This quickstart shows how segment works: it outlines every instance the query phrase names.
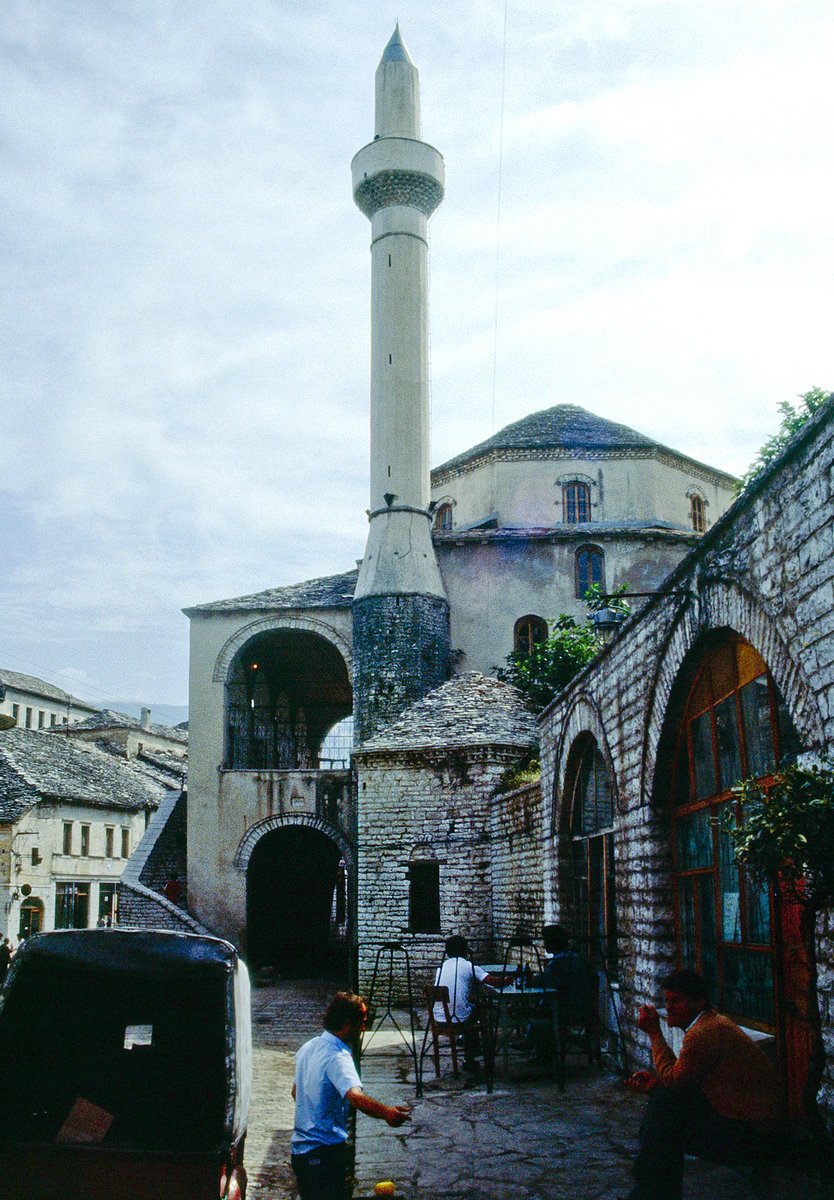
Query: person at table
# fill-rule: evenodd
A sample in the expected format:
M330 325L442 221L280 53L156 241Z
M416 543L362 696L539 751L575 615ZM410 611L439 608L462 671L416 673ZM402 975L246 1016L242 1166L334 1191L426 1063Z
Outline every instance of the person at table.
M561 925L544 925L542 937L545 950L551 957L544 969L532 977L530 986L543 989L555 997L558 1005L560 1018L565 1025L584 1024L588 1018L591 1001L590 968L585 958L574 948L570 947L568 934ZM524 1040L518 1046L540 1059L547 1059L553 1053L552 1003L550 996L546 995L539 1005L536 1017L527 1027Z
M778 1075L765 1053L733 1021L711 1008L707 984L697 972L684 968L662 980L668 1027L685 1030L680 1054L676 1057L661 1033L659 1012L649 1004L638 1009L637 1026L650 1038L654 1070L637 1070L626 1082L632 1091L648 1094L648 1103L639 1134L639 1148L632 1171L636 1183L627 1200L681 1200L684 1154L730 1165L754 1160L768 1127L774 1122L778 1111Z
M503 978L501 974L491 974L472 962L467 941L463 936L454 935L445 940L445 958L435 975L434 985L449 988L449 1013L452 1025L458 1029L463 1036L464 1050L463 1070L474 1070L477 1066L478 1041L477 1016L473 1003L473 991L479 982L500 988ZM434 1006L434 1018L440 1025L444 1024L446 1019L442 1003L437 1001Z
M588 963L576 948L571 948L569 937L564 928L557 924L543 926L542 936L545 950L551 957L544 970L532 978L530 986L543 988L547 991L555 993L568 1023L585 1021L590 999L590 969Z

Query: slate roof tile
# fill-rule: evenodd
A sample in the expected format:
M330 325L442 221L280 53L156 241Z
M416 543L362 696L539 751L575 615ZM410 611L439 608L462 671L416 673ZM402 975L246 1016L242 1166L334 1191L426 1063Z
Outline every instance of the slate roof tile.
M0 671L0 683L10 688L31 693L65 704L69 703L89 709L94 710L96 706L80 699L52 684L35 677L18 672L3 668Z
M456 676L428 694L412 706L393 723L362 744L360 751L398 751L412 749L439 749L496 745L525 748L535 744L537 737L537 720L517 688L474 671Z
M182 610L187 616L209 612L270 611L277 609L350 609L358 576L358 568L343 574L319 578L299 583L270 589L246 596L202 604Z
M55 732L72 735L75 731L94 730L102 730L118 728L131 729L141 732L145 731L138 718L109 709L104 709L81 721L66 727L54 727L46 732ZM147 732L184 744L188 741L187 730L160 724L150 723Z
M72 802L95 808L112 808L131 812L147 807L156 808L166 792L165 784L153 777L150 770L131 760L116 757L91 744L41 732L14 728L0 733L0 822L14 822L29 808L43 800Z

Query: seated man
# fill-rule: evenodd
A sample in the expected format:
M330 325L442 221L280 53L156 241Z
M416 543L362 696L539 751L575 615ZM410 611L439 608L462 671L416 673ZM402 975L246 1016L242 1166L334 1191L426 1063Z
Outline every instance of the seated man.
M532 986L544 988L555 993L567 1023L580 1023L586 1018L590 997L590 974L587 962L577 950L569 948L569 938L567 933L560 925L548 925L543 927L543 940L545 951L552 956L543 971L532 978Z
M476 1025L476 1015L472 1002L473 985L481 981L493 986L500 986L502 977L489 974L470 960L467 940L458 934L447 938L445 945L446 957L435 975L434 985L449 988L449 1009L452 1025L459 1027L464 1043L464 1070L473 1070L476 1065L475 1058L478 1046L478 1035ZM438 1002L434 1007L434 1020L444 1025L445 1017L442 1004Z
M686 1031L677 1060L661 1033L659 1016L655 1008L646 1005L639 1010L637 1026L650 1037L655 1071L637 1071L626 1082L635 1092L648 1093L649 1098L639 1137L639 1149L632 1172L636 1182L628 1200L681 1200L684 1153L732 1166L752 1159L763 1133L778 1115L778 1082L775 1070L764 1052L733 1021L710 1008L707 986L699 973L680 969L661 982L664 989L668 1025Z

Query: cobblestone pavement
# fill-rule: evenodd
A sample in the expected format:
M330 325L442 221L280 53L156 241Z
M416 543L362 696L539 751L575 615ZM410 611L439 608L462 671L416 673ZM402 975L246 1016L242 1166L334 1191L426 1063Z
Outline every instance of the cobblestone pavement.
M579 1056L571 1056L566 1091L560 1094L552 1079L534 1075L520 1057L512 1062L510 1081L497 1078L493 1094L487 1094L481 1076L453 1079L446 1053L439 1081L427 1059L423 1097L416 1098L413 1064L402 1039L388 1019L366 1044L362 1062L363 1081L369 1094L388 1103L413 1103L412 1123L397 1130L359 1115L357 1126L356 1199L370 1197L377 1180L394 1180L401 1200L613 1200L628 1193L628 1171L643 1105L611 1072L590 1068ZM320 1016L332 988L322 982L296 982L253 991L254 1091L246 1150L250 1200L298 1200L289 1163L289 1142L293 1120L292 1085L293 1053L304 1040L320 1031ZM684 1200L762 1200L748 1185L724 1168L687 1161ZM777 1174L773 1200L826 1200L830 1194L821 1183L781 1170ZM397 1014L400 1024L407 1026L407 1014Z

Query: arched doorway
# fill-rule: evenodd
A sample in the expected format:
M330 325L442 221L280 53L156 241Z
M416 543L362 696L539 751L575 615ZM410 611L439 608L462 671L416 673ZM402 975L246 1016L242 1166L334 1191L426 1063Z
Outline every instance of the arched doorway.
M247 869L247 939L249 964L255 969L271 965L283 977L302 977L344 974L348 963L348 919L347 876L341 848L321 830L305 825L285 825L266 833L252 850Z

